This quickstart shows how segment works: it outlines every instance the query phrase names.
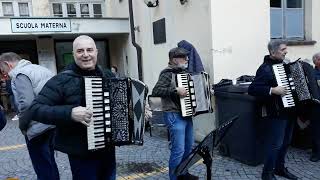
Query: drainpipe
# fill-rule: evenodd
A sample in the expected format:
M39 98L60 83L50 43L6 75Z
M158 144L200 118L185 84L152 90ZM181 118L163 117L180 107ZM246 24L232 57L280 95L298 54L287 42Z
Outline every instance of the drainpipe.
M136 48L137 54L138 66L138 70L139 80L143 81L142 63L142 50L141 46L136 43L135 33L134 18L133 14L133 10L132 1L134 0L129 0L129 15L130 23L131 37L132 43L135 48Z

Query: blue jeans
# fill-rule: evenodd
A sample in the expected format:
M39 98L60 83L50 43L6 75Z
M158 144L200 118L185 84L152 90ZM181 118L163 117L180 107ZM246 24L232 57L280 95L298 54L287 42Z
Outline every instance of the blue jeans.
M46 132L30 140L30 141L25 137L28 150L32 163L34 169L37 175L37 179L40 180L59 180L59 174L56 162L55 163L54 152L54 128L53 130L49 130Z
M165 112L164 115L164 120L169 130L171 145L171 150L169 162L169 172L170 180L175 180L178 178L177 177L174 173L174 172L176 168L182 160L185 157L191 152L194 141L193 134L193 125L192 118L186 118L181 116L181 113L173 112Z
M285 160L286 153L291 141L293 129L295 121L293 119L283 118L272 118L270 119L266 119L267 136L266 143L266 151L264 165L263 172L271 172L275 170L273 169L277 169L279 170L283 168L284 168Z
M68 155L70 165L72 173L73 179L74 180L115 180L116 178L116 167L115 152L115 148L114 147L107 149L103 150L99 150L88 155L84 157L83 157Z

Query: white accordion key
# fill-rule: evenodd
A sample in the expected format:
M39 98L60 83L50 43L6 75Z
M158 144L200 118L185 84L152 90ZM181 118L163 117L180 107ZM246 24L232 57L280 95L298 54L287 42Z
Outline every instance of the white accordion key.
M181 87L185 89L186 89L187 93L186 97L180 98L180 102L182 115L184 117L188 116L192 116L194 111L193 105L195 100L194 89L193 90L194 85L193 81L191 79L189 74L177 74L176 80L177 84L177 87Z
M191 99L194 100L196 99L195 95L191 95Z
M294 100L292 94L290 87L291 84L290 79L292 80L292 78L288 78L286 74L285 69L283 64L274 64L272 67L274 73L278 86L280 86L284 87L287 91L286 95L285 95L281 97L283 104L284 107L290 107L295 106Z

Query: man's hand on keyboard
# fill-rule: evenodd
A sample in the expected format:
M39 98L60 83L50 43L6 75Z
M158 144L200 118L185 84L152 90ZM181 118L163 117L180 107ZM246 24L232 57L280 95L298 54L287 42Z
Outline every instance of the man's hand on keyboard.
M91 120L92 115L93 115L91 110L85 107L79 106L74 108L73 107L71 114L72 119L77 122L79 122L83 124L88 127Z
M181 87L177 87L176 90L177 90L177 94L181 97L186 97L187 95L187 90L185 88Z
M284 87L280 86L276 86L278 87L272 87L271 89L271 93L277 95L283 96L286 95L287 91Z

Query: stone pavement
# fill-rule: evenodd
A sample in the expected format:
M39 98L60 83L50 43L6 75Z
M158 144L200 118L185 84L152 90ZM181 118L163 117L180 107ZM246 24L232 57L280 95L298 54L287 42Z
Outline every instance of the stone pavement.
M164 180L168 179L168 160L169 154L167 138L156 136L150 137L146 132L144 146L128 146L117 148L117 180L124 180L147 179L154 180ZM6 179L8 177L17 177L21 180L36 180L23 137L18 129L18 122L9 120L7 126L0 133L0 180ZM259 179L262 166L252 167L238 162L230 158L219 156L216 151L213 160L212 175L214 180L234 180ZM290 149L287 160L287 165L291 171L297 175L303 180L320 180L320 162L314 163L308 160L310 152L297 149ZM65 154L57 152L56 157L60 172L61 180L67 180L71 179L71 173L67 158ZM190 168L191 173L198 175L201 179L205 179L206 175L205 167L201 161Z

